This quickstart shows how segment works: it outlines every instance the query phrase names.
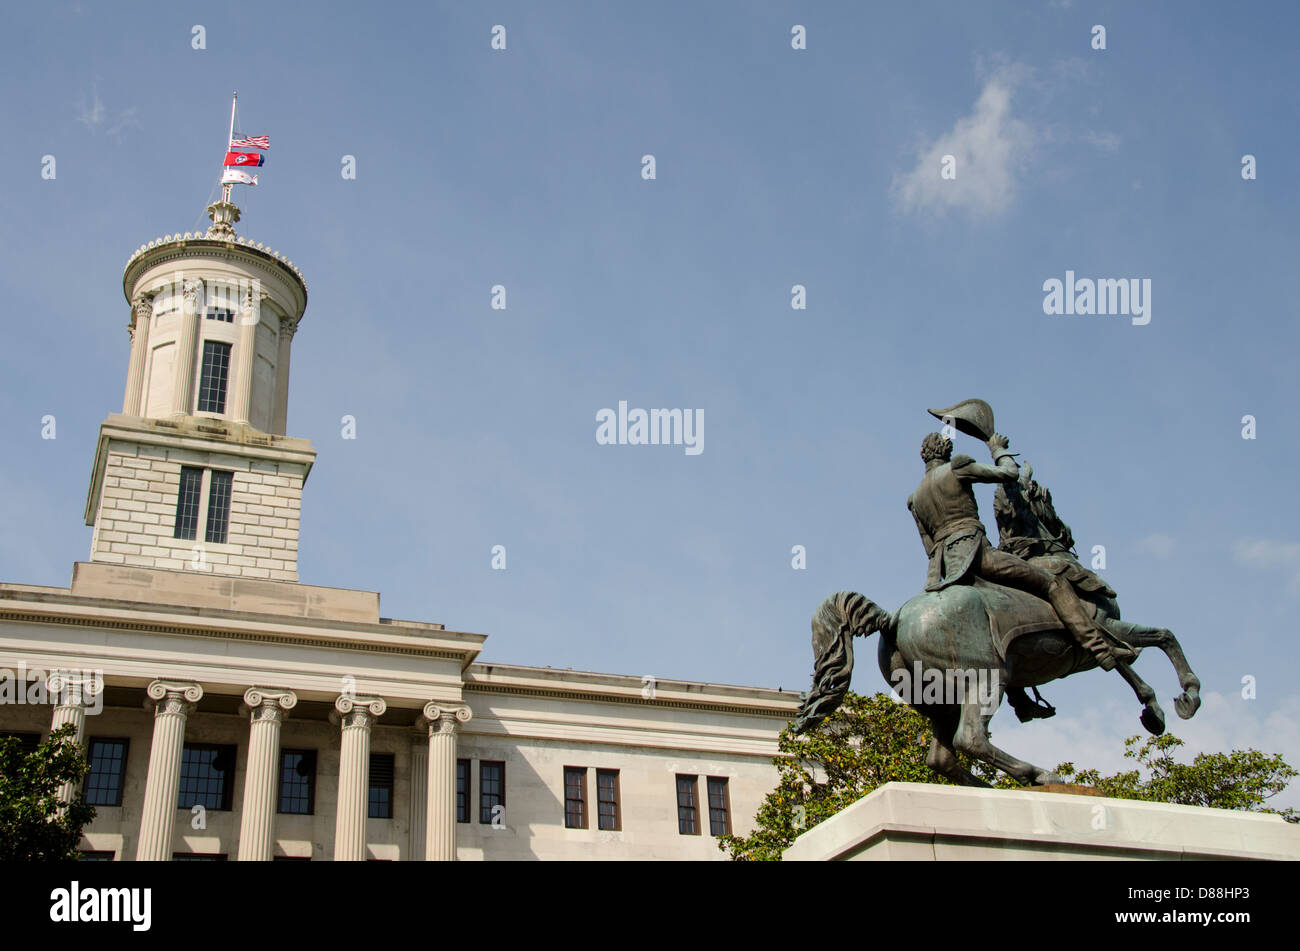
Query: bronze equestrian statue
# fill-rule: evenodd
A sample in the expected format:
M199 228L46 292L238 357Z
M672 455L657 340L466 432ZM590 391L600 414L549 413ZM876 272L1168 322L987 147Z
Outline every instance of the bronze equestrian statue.
M952 442L940 433L929 434L921 445L926 474L908 502L930 562L925 590L891 614L858 593L842 592L824 600L813 617L814 685L805 697L795 724L797 733L812 729L836 708L849 688L853 664L853 637L881 633L878 661L886 680L896 684L916 675L951 686L946 695L916 692L904 699L931 721L934 733L926 764L959 785L986 785L957 762L958 750L1033 785L1061 782L1056 774L1011 756L990 742L987 725L1005 694L1021 721L1054 714L1051 706L1030 700L1024 691L1060 678L1098 667L1119 672L1143 704L1141 722L1151 734L1164 733L1164 716L1153 691L1129 666L1144 646L1160 647L1176 669L1183 692L1174 702L1180 718L1190 718L1200 705L1199 683L1170 630L1121 621L1113 589L1076 559L1070 529L1058 517L1048 491L1032 480L1032 469L1020 470L1004 436L993 433L993 410L982 400L967 400L945 410L929 410L952 427L987 442L995 465L979 465L967 456L951 457ZM996 483L995 513L1000 531L997 550L987 540L971 487L974 482Z

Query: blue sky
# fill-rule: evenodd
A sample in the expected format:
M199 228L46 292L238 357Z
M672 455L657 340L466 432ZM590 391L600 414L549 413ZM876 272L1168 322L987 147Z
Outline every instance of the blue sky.
M489 634L484 660L804 689L811 673L808 618L824 595L851 588L892 609L920 590L926 562L904 502L922 473L917 448L932 424L924 409L979 395L1055 499L1084 553L1101 544L1126 617L1173 628L1205 683L1206 708L1172 728L1196 750L1253 746L1300 761L1295 610L1300 607L1300 542L1292 502L1299 454L1288 426L1296 407L1297 10L1291 5L1075 3L1050 4L604 3L229 6L28 4L9 13L11 49L0 65L9 131L0 153L6 344L0 352L0 579L64 586L91 539L81 520L97 426L120 406L129 350L120 272L130 254L148 239L205 226L224 144L231 88L239 89L241 130L273 138L258 188L237 188L242 234L281 250L304 271L311 299L294 347L288 433L310 439L320 454L305 491L300 567L302 582L382 591L383 613ZM1022 729L1005 710L993 723L999 743L1032 760L1119 767L1122 736L1138 731L1136 702L1118 679L1099 672L1045 688L1059 717ZM1151 280L1151 321L1043 314L1043 283L1066 274ZM619 404L704 410L704 448L597 445L596 412ZM1177 687L1167 662L1148 654L1138 668L1167 701ZM864 661L854 687L871 692L884 683ZM957 156L957 180L939 178L941 155ZM792 25L807 27L807 50L791 49ZM807 310L791 309L792 285L807 287ZM43 415L57 417L57 439L40 439ZM506 546L507 570L491 569L492 546ZM807 570L791 569L792 546L806 546ZM494 24L506 27L506 50L489 48ZM1091 49L1093 24L1106 26L1106 50ZM1256 156L1258 179L1242 180L1244 154ZM490 308L494 284L506 286L507 309ZM357 418L357 439L341 439L343 415ZM356 156L356 180L341 177L342 156ZM1241 438L1243 415L1256 417L1257 439ZM41 179L44 155L56 156L57 178ZM656 156L656 179L641 178L644 154ZM193 25L205 27L206 50L191 48Z

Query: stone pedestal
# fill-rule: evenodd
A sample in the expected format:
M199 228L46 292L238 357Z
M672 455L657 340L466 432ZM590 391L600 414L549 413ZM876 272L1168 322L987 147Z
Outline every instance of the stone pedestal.
M1300 860L1300 829L1277 816L1216 809L1027 790L996 790L914 783L889 783L800 836L782 857L787 860L916 860L1243 859Z

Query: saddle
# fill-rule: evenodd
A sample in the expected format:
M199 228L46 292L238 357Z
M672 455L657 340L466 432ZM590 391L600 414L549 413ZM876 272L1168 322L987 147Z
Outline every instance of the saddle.
M954 587L967 587L980 598L988 618L999 659L1005 661L1008 648L1018 638L1028 634L1049 631L1065 632L1066 628L1059 619L1050 603L1028 592L976 578L970 583ZM1095 618L1097 609L1095 604L1084 599L1083 606L1089 616Z

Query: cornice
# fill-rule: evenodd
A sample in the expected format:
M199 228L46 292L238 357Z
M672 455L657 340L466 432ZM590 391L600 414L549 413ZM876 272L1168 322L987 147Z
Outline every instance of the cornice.
M606 693L577 689L543 688L486 683L466 680L462 688L466 693L491 694L569 701L606 703L638 706L655 709L665 708L738 715L765 716L787 720L791 719L797 710L799 699L797 695L791 694L790 706L760 705L751 706L731 704L703 699L694 700L666 697L659 691L653 699L640 696L617 693Z
M134 283L146 268L173 259L201 255L233 257L236 253L245 253L253 259L291 274L302 291L304 311L308 294L306 282L300 270L283 255L269 247L241 236L232 239L208 238L201 232L187 232L167 235L144 244L131 255L124 268L123 281L124 292L129 302Z

